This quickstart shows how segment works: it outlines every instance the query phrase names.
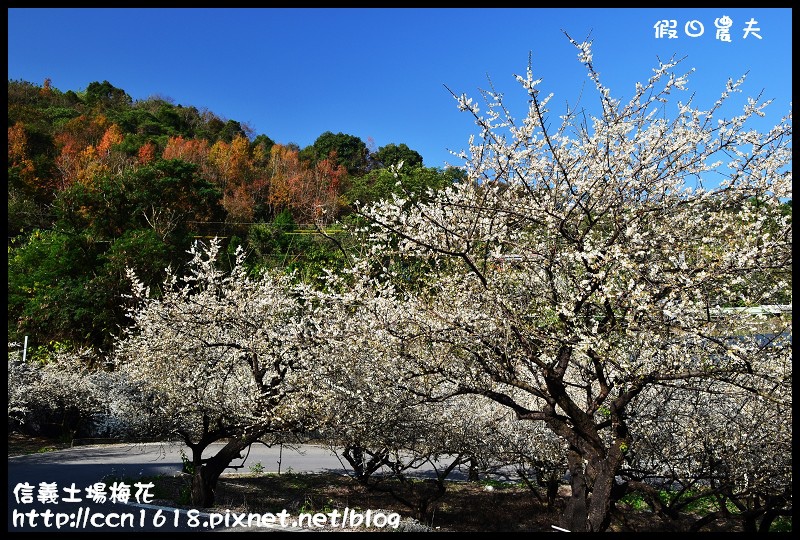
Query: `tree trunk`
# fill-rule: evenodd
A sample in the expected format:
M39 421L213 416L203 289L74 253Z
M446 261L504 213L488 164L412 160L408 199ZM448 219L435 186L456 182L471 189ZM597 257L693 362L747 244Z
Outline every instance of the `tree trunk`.
M588 530L588 510L586 502L587 494L583 463L583 459L577 452L570 450L568 454L568 463L571 476L570 482L572 491L566 502L566 506L561 518L560 526L572 532L584 532Z
M215 499L215 490L217 481L219 474L215 474L209 470L205 464L196 466L192 480L191 499L192 504L197 507L206 508L213 506Z
M770 509L765 513L763 518L760 524L758 529L759 533L768 533L774 521L780 514L779 510L774 509Z
M591 497L588 503L588 530L594 532L603 532L607 530L610 524L611 519L612 501L612 491L614 484L615 473L617 468L606 460L600 466L593 483L593 488L591 492Z
M547 506L549 510L555 507L555 503L558 496L559 478L555 475L550 475L546 481L546 490Z
M611 519L612 501L612 491L617 467L614 460L610 456L603 460L598 457L590 457L588 466L584 468L584 458L574 450L570 450L568 457L568 462L571 475L571 484L572 492L567 501L564 513L561 520L560 526L572 532L603 532L609 527ZM587 470L592 472L587 486Z
M197 445L192 447L194 471L192 480L191 501L194 506L208 508L214 506L216 486L220 476L235 458L242 458L242 451L258 438L258 436L232 439L212 457L204 460L200 459L207 444L203 446Z
M469 459L468 480L471 482L479 482L479 477L478 464L476 459L473 457Z

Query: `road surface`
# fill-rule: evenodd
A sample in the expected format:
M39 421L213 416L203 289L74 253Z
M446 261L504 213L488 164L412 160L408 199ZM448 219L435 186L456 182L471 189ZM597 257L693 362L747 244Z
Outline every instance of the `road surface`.
M127 532L212 531L254 530L240 527L226 527L225 516L193 510L181 510L154 505L147 489L147 477L181 474L183 446L165 443L145 443L84 446L49 452L8 458L8 531L62 532L117 531ZM262 444L254 444L246 458L232 463L241 467L222 476L258 471L275 473L300 472L307 473L322 472L347 473L345 466L329 447L314 445L266 447ZM110 490L115 480L123 479L131 487L128 503L112 502ZM102 501L89 492L97 482L106 483L106 500ZM210 445L203 457L213 455L223 444ZM456 470L451 479L462 479L466 475ZM422 468L417 472L424 476L432 473L430 468ZM278 525L282 518L277 515L274 530L286 530Z
M196 510L193 514L153 505L145 487L136 501L137 479L155 476L180 474L182 466L181 446L157 443L83 446L50 452L8 458L9 531L67 532L88 531L195 531L209 529L209 515ZM341 462L328 447L307 445L297 448L276 446L269 448L257 443L245 460L238 460L232 465L243 465L239 472L248 473L252 467L268 472L346 472ZM106 501L102 502L87 493L87 489L110 478L127 480L131 494L128 504L111 503L109 490L113 482L106 482ZM212 455L223 444L214 444L203 455ZM224 529L224 523L215 524L214 530ZM53 495L47 496L47 485L52 486Z

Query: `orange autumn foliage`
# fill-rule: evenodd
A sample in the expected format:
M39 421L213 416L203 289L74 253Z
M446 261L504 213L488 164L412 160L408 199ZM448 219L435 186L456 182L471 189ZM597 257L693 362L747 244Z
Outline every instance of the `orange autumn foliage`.
M143 165L152 162L155 158L155 154L156 148L153 143L148 141L138 149L137 154L137 160L139 164Z
M206 163L209 150L209 146L208 141L201 139L185 139L181 136L169 138L162 154L162 158L167 160L174 159L178 159L201 166Z

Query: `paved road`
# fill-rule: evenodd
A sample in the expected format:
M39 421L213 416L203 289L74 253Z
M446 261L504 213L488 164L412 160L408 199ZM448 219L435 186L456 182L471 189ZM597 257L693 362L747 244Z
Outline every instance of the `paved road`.
M209 525L214 519L220 520L225 516L155 506L141 494L137 502L135 482L142 477L179 474L182 468L181 446L156 443L134 445L127 444L84 446L51 452L8 458L8 531L68 532L85 531L165 532L170 531L235 530L226 527L224 522ZM294 447L255 444L245 460L238 460L231 465L243 465L237 473L250 473L252 468L263 468L263 472L332 472L346 474L346 468L329 447L310 445ZM131 496L128 504L95 501L87 495L86 488L109 477L130 479ZM41 483L55 484L57 499L39 501ZM33 502L25 502L25 490L19 488L27 483ZM214 453L223 445L215 444L210 447L204 457ZM431 474L430 468L421 468L419 475ZM464 474L456 472L450 478L463 478Z
M144 493L137 504L135 483L139 477L180 474L182 466L180 446L155 443L137 445L112 445L84 446L51 452L8 458L8 498L9 504L8 531L98 531L103 530L134 531L195 531L207 529L208 516L197 512L193 515L145 503ZM240 472L250 472L250 467L260 464L265 472L346 472L339 460L331 450L321 446L305 445L298 449L278 446L270 448L259 444L253 446L247 458L233 465L244 465ZM86 493L86 488L109 477L132 479L130 504L95 503ZM40 483L55 484L58 496L55 500L38 501ZM26 483L34 488L27 491L33 496L33 502L24 502L25 489L14 489ZM208 450L209 456L219 448L221 444L211 446Z

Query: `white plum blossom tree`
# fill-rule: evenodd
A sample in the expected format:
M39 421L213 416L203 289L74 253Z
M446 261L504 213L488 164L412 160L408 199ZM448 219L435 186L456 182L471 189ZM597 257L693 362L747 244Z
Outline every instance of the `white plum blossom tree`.
M95 352L86 349L72 350L58 348L43 358L22 360L20 351L15 350L9 351L8 372L8 407L9 429L25 428L30 431L72 436L79 435L94 435L105 426L107 418L106 397L104 391L108 387L107 380L113 377L98 366L101 362Z
M26 417L30 411L30 387L37 378L36 365L22 361L22 353L19 349L21 344L14 342L9 342L9 354L7 366L7 385L8 389L7 398L9 432L26 422Z
M791 377L791 348L785 343L768 351L752 336L775 322L724 308L791 302L791 213L785 211L791 196L791 113L764 134L748 127L753 117L761 116L768 102L749 99L742 113L726 119L720 115L731 94L740 91L745 79L730 82L719 100L707 111L693 105L691 98L670 109L670 98L686 88L688 77L674 73L680 62L663 62L627 102L614 99L594 68L590 44L572 41L597 91L599 114L589 117L576 108L567 111L553 128L548 110L551 96L542 97L530 64L526 75L516 77L528 96L528 113L518 122L506 107L501 93L485 90L486 112L466 96L455 96L461 109L473 115L480 130L479 139L471 138L465 161L469 181L414 199L399 197L365 208L360 214L368 221L373 269L395 287L391 320L376 317L375 324L404 345L396 360L405 389L433 400L464 394L481 395L512 410L521 421L541 422L565 442L572 493L560 526L573 531L602 531L608 528L629 452L641 437L631 413L638 397L651 388L681 385L703 392L709 380L754 389L766 378L779 386ZM422 275L409 273L409 260L426 268Z
M270 434L303 432L312 429L319 420L314 392L316 379L307 349L313 338L315 305L303 301L305 286L293 284L289 275L263 273L250 277L243 264L244 254L240 250L230 273L225 273L216 266L220 242L215 238L207 248L194 245L188 275L182 278L170 270L160 293L151 297L148 290L131 274L138 305L130 312L133 322L118 341L115 351L116 370L138 394L139 400L127 409L127 418L146 432L179 437L190 449L193 472L192 503L205 508L213 504L215 487L220 474L253 443ZM203 455L212 442L225 441L224 447L211 456Z
M548 431L511 422L507 409L490 400L465 395L452 397L441 401L431 400L429 392L419 390L425 381L408 379L403 360L416 348L425 346L426 342L406 339L404 327L408 324L407 305L397 297L398 291L388 280L376 278L362 259L346 272L349 276L331 276L328 289L320 293L320 304L325 306L325 340L319 343L317 357L326 360L320 369L326 373L321 379L329 391L328 419L322 432L350 468L355 479L369 489L387 491L412 510L415 518L427 522L435 512L436 501L446 493L447 483L457 471L472 479L520 473L529 474L532 489L539 490L544 465L555 462L563 477L564 444ZM418 481L419 469L424 466L436 475L423 482Z
M682 510L702 499L715 501L717 508L696 519L688 530L698 530L718 519L739 518L745 532L768 532L775 518L792 513L792 409L790 373L774 373L769 377L755 378L748 376L746 383L739 378L727 381L714 380L704 381L702 391L698 391L696 383L651 387L641 393L632 405L631 422L636 422L635 439L627 456L624 474L630 479L628 486L644 494L655 511L670 519L679 519ZM783 364L765 355L760 361L766 363L753 371L763 374ZM672 487L672 498L664 500L656 488L660 486ZM785 340L786 336L768 336Z

